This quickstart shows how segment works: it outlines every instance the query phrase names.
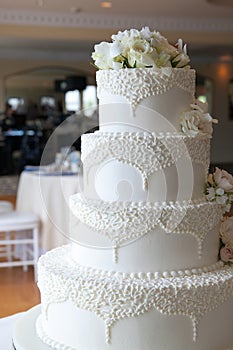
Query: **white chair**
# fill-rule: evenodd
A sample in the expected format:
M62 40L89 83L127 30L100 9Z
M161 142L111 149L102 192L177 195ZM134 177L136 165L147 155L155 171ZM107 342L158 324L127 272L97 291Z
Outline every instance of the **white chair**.
M23 266L24 271L28 269L29 264L34 266L34 272L35 282L37 279L37 262L39 257L38 240L38 232L39 222L37 216L33 213L20 212L14 211L9 212L0 213L0 246L10 247L10 249L5 249L6 253L5 255L6 261L0 261L0 267L6 267ZM21 247L22 251L17 256L17 247ZM16 262L15 258L20 258Z
M0 214L3 213L9 212L13 210L13 206L11 202L7 201L0 200ZM5 245L0 245L0 257L7 257L8 260L12 259L11 258L11 246L9 245L3 246ZM4 236L5 239L9 239L10 234L8 233L10 232L6 232ZM2 235L4 235L0 233L0 239L2 239Z
M8 212L13 210L13 207L12 203L8 201L0 200L0 213Z

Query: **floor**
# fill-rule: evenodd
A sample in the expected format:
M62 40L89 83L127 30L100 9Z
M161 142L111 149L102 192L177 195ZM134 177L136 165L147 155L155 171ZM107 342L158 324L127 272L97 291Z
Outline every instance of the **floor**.
M34 281L34 276L33 267L29 267L28 271L24 272L22 267L15 267L11 268L1 268L0 271L0 318L8 316L18 312L25 311L34 306L40 303L40 294L37 285Z
M17 192L17 187L19 179L19 176L15 175L11 175L13 176L0 176L0 196L7 196L12 195L10 196L15 196Z

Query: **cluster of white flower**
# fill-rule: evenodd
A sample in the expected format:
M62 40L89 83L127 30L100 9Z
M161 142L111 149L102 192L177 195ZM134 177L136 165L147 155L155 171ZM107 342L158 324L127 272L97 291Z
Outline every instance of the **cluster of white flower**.
M225 217L223 221L220 228L220 244L221 242L220 251L220 259L225 262L232 263L233 263L233 217Z
M181 131L185 134L189 136L195 137L197 134L202 133L208 134L211 136L213 132L213 130L212 123L216 124L218 123L217 119L213 119L209 113L208 112L208 103L204 103L198 100L196 100L195 104L191 104L191 109L192 110L183 112L181 116L180 127L181 125Z
M233 200L233 176L226 171L224 170L220 170L220 169L216 167L216 169L214 173L213 174L209 174L205 193L206 195L206 199L209 201L213 202L213 201L217 202L217 203L225 206L225 211L229 211L231 207L231 204Z
M134 29L122 31L124 32L119 31L117 35L112 35L112 42L102 42L94 47L95 51L92 53L92 57L95 63L95 66L100 69L118 69L127 68L172 67L181 68L185 67L189 69L188 65L190 61L187 51L186 45L183 46L183 42L180 38L176 46L170 45L166 38L156 31L151 32L148 27L143 27L141 31Z

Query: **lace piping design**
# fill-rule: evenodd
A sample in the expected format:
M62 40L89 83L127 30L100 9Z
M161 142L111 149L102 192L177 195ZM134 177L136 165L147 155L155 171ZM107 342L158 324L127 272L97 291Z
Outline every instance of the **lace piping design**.
M194 202L188 201L163 203L139 202L107 202L99 200L93 200L85 198L82 194L71 196L70 207L75 217L91 229L108 238L112 244L115 262L117 262L117 249L121 244L135 240L145 235L158 226L168 234L189 234L195 237L198 243L198 254L201 258L202 248L202 243L209 231L217 225L221 218L224 212L224 207L214 202L198 201Z
M39 287L42 293L42 303L45 307L43 317L47 317L48 306L52 303L59 303L71 300L76 307L93 312L105 322L106 332L105 336L107 344L111 342L111 327L118 321L122 319L141 315L153 308L165 315L182 315L187 316L192 320L193 330L193 341L196 341L199 322L204 315L222 304L233 296L233 269L229 266L222 267L212 272L204 272L199 275L194 274L190 276L180 277L160 278L156 278L150 274L138 276L122 273L115 273L93 269L81 266L68 259L70 246L64 246L49 252L40 259L39 266Z
M133 110L135 110L138 104L144 99L151 96L162 94L170 90L174 85L191 94L194 99L195 85L195 71L191 69L181 69L165 67L165 68L150 68L146 69L142 68L134 69L110 70L104 70L98 71L96 75L97 87L97 94L100 99L101 97L101 91L106 91L114 95L120 95L126 98L126 99L131 105Z
M206 177L208 173L210 152L210 138L205 135L197 137L190 137L179 134L165 134L161 135L147 132L141 133L112 133L96 132L93 134L87 134L82 136L82 158L87 176L91 167L99 164L105 160L113 158L120 162L125 163L134 167L140 172L142 177L144 190L148 189L148 180L149 176L160 169L164 169L174 164L183 157L185 157L196 163L203 165Z

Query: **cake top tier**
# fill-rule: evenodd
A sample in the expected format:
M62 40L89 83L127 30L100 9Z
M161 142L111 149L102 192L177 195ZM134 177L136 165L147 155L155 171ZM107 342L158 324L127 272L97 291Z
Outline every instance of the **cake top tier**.
M94 47L95 51L91 54L95 64L98 69L112 69L117 70L127 68L159 68L163 67L184 68L190 68L189 64L190 60L187 51L186 44L185 46L180 38L175 46L171 45L166 38L156 31L150 31L149 27L145 27L140 30L134 29L126 30L123 32L119 31L117 35L112 35L112 42L102 42Z

